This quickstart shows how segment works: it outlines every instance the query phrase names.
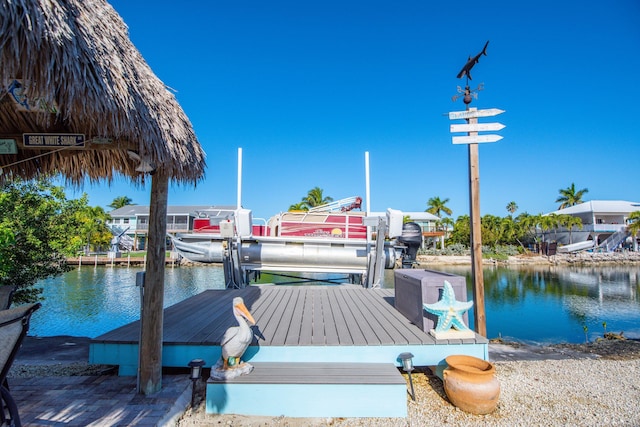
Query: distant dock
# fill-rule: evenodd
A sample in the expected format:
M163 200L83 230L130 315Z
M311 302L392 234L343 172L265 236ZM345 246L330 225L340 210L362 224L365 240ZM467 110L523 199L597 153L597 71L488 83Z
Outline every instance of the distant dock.
M83 265L102 266L144 266L146 263L146 256L141 257L137 256L113 257L109 257L105 255L89 255L87 256L83 256L67 258L67 264L71 266L85 266ZM165 264L169 266L178 266L181 264L179 258L169 256L165 258Z

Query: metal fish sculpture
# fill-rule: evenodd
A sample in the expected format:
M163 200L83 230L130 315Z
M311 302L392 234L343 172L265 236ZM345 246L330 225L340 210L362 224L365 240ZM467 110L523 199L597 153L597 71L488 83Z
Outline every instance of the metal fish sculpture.
M475 56L469 58L467 62L460 71L457 76L457 78L461 78L466 75L470 81L472 78L470 72L474 65L479 62L480 56L484 54L486 57L486 51L489 41L487 41L482 51Z

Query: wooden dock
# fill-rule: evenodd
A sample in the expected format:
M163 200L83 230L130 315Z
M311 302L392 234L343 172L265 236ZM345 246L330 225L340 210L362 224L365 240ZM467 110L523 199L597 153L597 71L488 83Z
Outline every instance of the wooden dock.
M445 357L454 354L465 354L488 360L488 339L477 335L473 339L457 340L437 340L412 323L394 308L394 289L367 289L356 285L314 286L262 285L233 290L208 290L164 310L162 363L167 367L186 367L191 359L204 358L207 368L215 364L221 356L220 341L227 328L237 324L232 312L232 298L241 296L256 321L254 340L242 359L255 366L251 374L227 381L208 379L206 395L206 412L256 415L310 417L407 417L407 386L399 370L401 353L411 352L416 366L433 366L440 372L446 366ZM120 375L137 375L140 322L134 322L93 339L90 344L90 363L118 365ZM366 396L377 396L373 402Z
M70 266L87 266L85 265L94 266L144 266L146 263L146 257L130 257L132 256L112 258L106 256L90 255L88 256L71 257L66 259L67 264ZM166 257L165 264L173 267L178 266L181 264L179 259L171 257Z
M210 367L220 358L220 341L227 328L236 324L231 310L233 297L241 295L256 321L254 341L245 354L244 360L260 362L325 362L331 360L346 362L393 363L399 366L398 354L407 351L415 355L414 364L418 366L444 365L444 358L451 354L467 354L484 359L488 358L488 340L476 334L475 339L459 340L437 340L414 325L394 308L394 289L367 289L354 285L324 286L298 286L262 285L236 290L209 290L165 309L163 337L163 367L185 367L193 358L203 358ZM121 375L136 375L140 324L136 321L93 339L90 345L90 363L119 365Z

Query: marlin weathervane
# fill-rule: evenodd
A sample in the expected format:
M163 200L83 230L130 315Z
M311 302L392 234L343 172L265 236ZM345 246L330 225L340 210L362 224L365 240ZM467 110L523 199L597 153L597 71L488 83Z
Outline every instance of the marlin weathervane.
M472 80L470 72L474 65L479 62L480 56L484 54L486 57L486 49L488 45L489 41L487 41L482 51L475 56L469 58L467 62L460 71L457 76L457 78L461 78L466 75L469 80Z

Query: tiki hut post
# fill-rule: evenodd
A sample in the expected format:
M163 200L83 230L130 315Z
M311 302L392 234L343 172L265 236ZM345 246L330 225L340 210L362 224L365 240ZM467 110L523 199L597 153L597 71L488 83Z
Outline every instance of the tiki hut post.
M150 214L146 270L142 306L139 371L138 386L138 392L147 395L154 393L160 390L162 386L162 363L164 278L166 251L167 207L168 197L168 178L160 169L152 178L150 205Z
M81 186L86 183L111 182L117 177L127 177L133 185L143 185L151 180L151 191L148 252L139 349L139 393L150 394L161 389L165 242L168 183L196 185L204 176L205 154L186 115L166 85L158 79L130 40L127 27L115 10L104 0L21 0L17 1L0 1L0 85L0 139L4 145L0 159L0 182L18 177L26 180L54 175L62 176L67 184Z

